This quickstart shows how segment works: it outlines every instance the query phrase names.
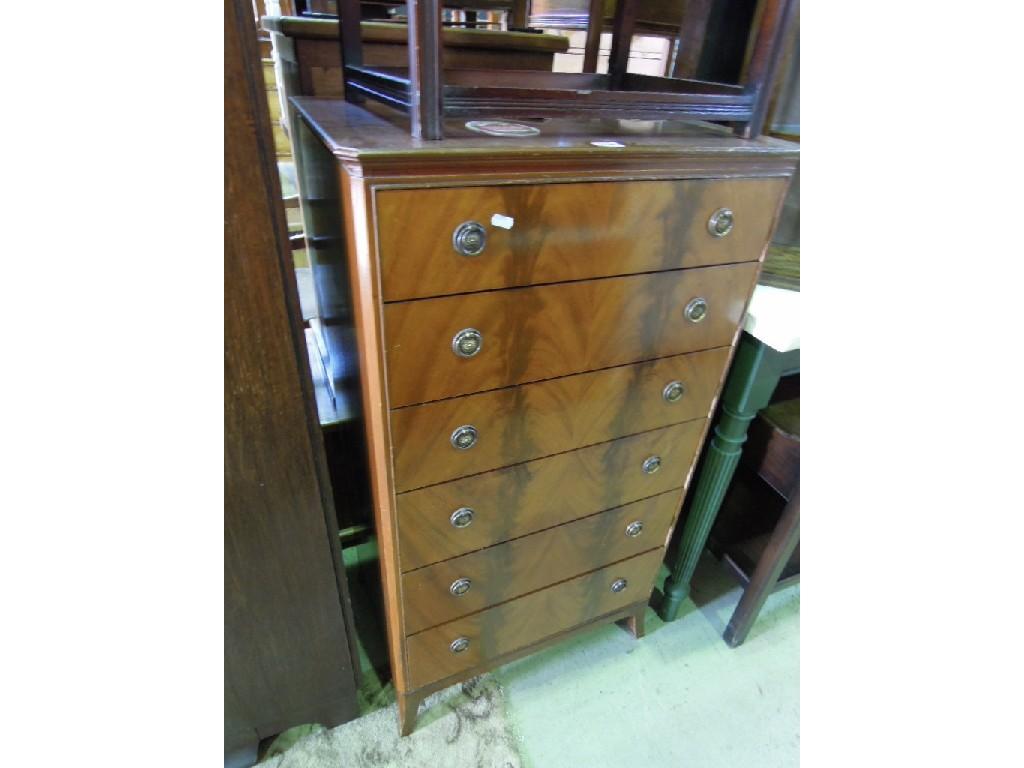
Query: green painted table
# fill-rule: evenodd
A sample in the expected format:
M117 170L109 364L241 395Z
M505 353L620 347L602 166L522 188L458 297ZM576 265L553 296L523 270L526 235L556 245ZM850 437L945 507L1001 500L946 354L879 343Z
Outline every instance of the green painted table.
M670 574L664 584L662 601L657 612L665 622L674 620L690 590L690 582L740 458L750 423L761 409L767 406L781 377L799 371L799 292L760 285L755 290L734 359L721 398L720 414L704 453L693 495L672 561L668 563Z

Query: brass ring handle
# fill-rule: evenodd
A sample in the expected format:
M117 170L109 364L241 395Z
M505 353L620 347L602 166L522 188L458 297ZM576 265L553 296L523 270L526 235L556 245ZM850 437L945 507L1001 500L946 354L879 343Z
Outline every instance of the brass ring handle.
M713 213L708 221L708 230L711 235L718 238L724 237L730 233L734 226L734 213L728 208L720 208Z
M675 403L681 400L685 393L685 386L682 381L674 380L665 385L662 394L665 401L669 403Z
M653 455L644 460L642 467L643 472L647 474L655 474L661 467L662 460L660 456Z
M708 311L708 302L702 297L695 297L685 306L684 315L687 320L694 323L700 323L706 318Z
M476 445L478 438L478 430L472 425L464 425L455 429L450 436L450 442L453 447L458 450L468 450Z
M482 348L483 337L481 332L474 328L465 328L454 335L451 346L454 353L458 356L464 358L470 358L479 353Z
M483 252L486 245L487 234L484 226L475 221L468 221L461 224L454 230L452 240L454 249L461 255L467 257L476 256Z

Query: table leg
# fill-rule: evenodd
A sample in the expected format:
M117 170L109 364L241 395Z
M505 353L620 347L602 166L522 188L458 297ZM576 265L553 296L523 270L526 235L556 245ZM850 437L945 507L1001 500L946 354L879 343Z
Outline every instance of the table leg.
M799 540L800 521L799 506L799 488L787 504L779 521L772 533L765 549L723 635L725 642L731 647L736 647L744 642L765 601L774 588Z
M683 527L680 542L663 589L663 599L658 611L661 618L667 622L676 620L681 605L689 593L691 579L740 458L749 425L758 412L767 405L783 371L783 355L747 333L743 333L722 396L721 414L708 445L698 477L692 502Z

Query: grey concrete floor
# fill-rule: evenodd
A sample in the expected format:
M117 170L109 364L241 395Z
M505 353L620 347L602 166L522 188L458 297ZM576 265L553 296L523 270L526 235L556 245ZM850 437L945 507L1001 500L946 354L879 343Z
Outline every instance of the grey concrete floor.
M638 642L616 627L608 627L502 668L496 675L507 693L508 716L520 744L524 767L551 768L570 766L723 766L768 768L799 765L799 585L772 594L744 645L732 650L720 638L740 596L740 589L712 558L705 556L695 577L692 599L685 601L679 619L667 625L648 609L647 636Z
M418 727L410 737L399 739L393 693L390 686L365 685L363 717L330 730L313 728L285 751L274 750L264 763L271 768L614 768L622 767L779 768L799 765L799 585L772 594L743 646L730 650L720 637L740 595L740 588L718 563L706 554L695 575L692 593L676 621L665 625L649 608L646 637L638 641L615 625L598 628L465 684L435 694L421 707Z

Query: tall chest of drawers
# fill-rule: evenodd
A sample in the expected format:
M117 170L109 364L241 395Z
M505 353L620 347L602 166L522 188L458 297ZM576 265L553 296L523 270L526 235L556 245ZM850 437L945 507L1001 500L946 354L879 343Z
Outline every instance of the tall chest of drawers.
M359 375L392 666L403 734L412 731L418 706L427 695L592 626L620 620L639 638L647 604L722 382L797 155L794 145L767 139L745 141L716 126L694 124L543 121L538 136L498 138L447 125L443 142L415 141L395 118L336 101L295 99L300 190L321 323L355 328L359 371L334 369L335 378Z

